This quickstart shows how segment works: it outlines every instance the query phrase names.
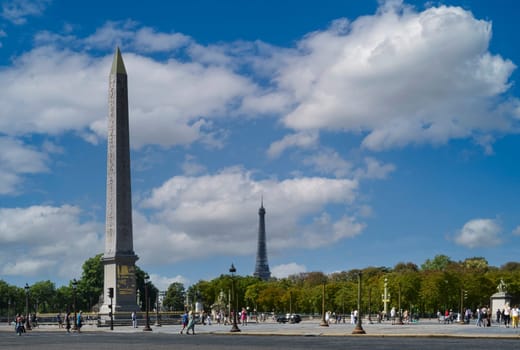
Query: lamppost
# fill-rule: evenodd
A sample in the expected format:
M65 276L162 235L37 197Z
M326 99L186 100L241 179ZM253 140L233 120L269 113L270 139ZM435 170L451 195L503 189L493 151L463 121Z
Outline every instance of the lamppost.
M352 334L366 334L366 333L362 327L361 312L361 281L362 273L360 270L358 273L358 290L357 305L358 313L357 322Z
M289 291L289 297L290 295L289 302L289 312L292 316L292 293L290 289Z
M76 300L76 296L77 284L77 280L75 279L74 278L72 282L73 294L73 305L74 315L73 326L73 330L77 330L77 319Z
M325 318L325 282L322 282L322 318L320 324L320 326L324 327L328 327L329 325Z
M466 324L465 319L464 302L463 303L464 295L465 290L462 288L460 290L460 319L459 324Z
M237 317L238 299L237 301L235 290L234 275L236 271L236 267L235 269L233 262L229 270L230 274L231 272L232 291L231 295L232 297L231 299L235 301L234 310L232 311L233 313L233 324L231 329L230 332L238 332L242 331L238 328L237 321ZM231 300L230 303L231 305Z
M145 297L146 317L146 323L144 329L143 327L143 331L152 331L149 320L149 304L148 289L149 277L147 273L144 277L145 287Z
M26 299L26 311L25 326L26 330L30 330L32 329L30 324L29 305L29 290L30 288L28 284L26 283L25 287Z
M371 288L369 288L368 299L368 318L369 324L373 324L373 322L371 318Z
M10 313L11 299L9 295L8 298L8 302L7 317L7 322L9 326L10 323Z
M391 296L389 292L388 294L388 280L385 276L384 283L384 292L382 296L383 305L384 305L383 313L385 318L388 318L388 303L390 302L390 298Z

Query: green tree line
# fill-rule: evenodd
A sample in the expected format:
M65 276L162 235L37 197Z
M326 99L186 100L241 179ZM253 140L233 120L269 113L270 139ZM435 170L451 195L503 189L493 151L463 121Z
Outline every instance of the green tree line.
M161 306L162 310L180 311L186 308L193 308L196 302L201 303L207 312L213 307L226 311L230 306L232 278L234 278L236 297L234 303L239 308L245 307L252 311L267 313L281 313L294 312L319 315L322 311L323 286L325 286L325 309L341 314L348 313L357 308L358 273L362 274L362 292L361 311L374 313L383 310L382 294L386 282L390 300L387 308L399 307L421 315L433 315L439 310L449 309L460 310L461 306L474 309L490 304L490 296L497 291L497 287L501 280L505 282L513 304L520 304L520 262L509 262L499 267L490 266L485 258L475 257L456 262L444 255L438 255L419 266L410 262L401 262L392 267L367 267L360 270L341 271L327 275L321 272L306 272L279 279L273 278L266 282L252 276L233 276L224 274L210 281L201 280L186 289L182 283L174 282L169 286ZM51 281L41 281L30 286L31 309L40 313L62 311L71 307L73 298L72 282L57 289ZM76 282L77 309L88 310L97 303L103 287L103 267L100 254L84 262L82 278ZM11 312L23 312L25 308L25 290L0 281L0 313L6 315L9 301ZM140 295L144 296L144 282L145 272L136 266L136 280ZM151 306L155 304L159 290L150 283L148 287ZM140 308L144 310L144 299Z

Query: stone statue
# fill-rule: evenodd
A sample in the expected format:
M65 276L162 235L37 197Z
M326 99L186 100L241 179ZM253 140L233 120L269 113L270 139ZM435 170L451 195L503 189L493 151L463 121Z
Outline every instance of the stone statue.
M497 287L498 292L502 293L506 293L506 288L507 286L503 280L504 279L501 279L499 285Z

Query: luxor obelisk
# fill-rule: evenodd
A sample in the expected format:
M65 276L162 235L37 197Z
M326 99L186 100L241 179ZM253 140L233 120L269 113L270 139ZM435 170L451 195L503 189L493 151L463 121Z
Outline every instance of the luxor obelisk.
M136 291L135 263L138 258L133 249L132 205L130 165L129 121L127 76L120 50L116 48L109 79L109 102L107 145L107 165L106 208L105 251L103 256L104 272L104 292L103 304L100 309L100 313L109 313L111 301L108 295L109 288L113 288L114 294L112 301L113 313L137 310Z

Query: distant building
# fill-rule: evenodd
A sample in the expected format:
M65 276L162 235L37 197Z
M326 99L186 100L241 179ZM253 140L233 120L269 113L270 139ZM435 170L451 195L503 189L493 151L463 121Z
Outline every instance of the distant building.
M259 211L259 225L258 234L257 253L255 271L253 276L258 277L264 280L268 280L271 275L268 264L266 245L265 217L266 212L263 206L263 199Z

